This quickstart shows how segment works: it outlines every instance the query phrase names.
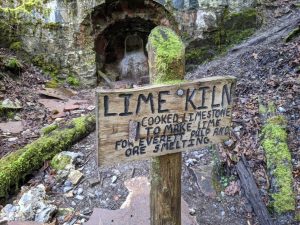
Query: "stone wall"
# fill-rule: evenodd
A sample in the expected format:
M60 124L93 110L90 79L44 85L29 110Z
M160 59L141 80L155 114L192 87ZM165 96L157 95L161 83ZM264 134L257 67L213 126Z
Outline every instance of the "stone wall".
M170 1L158 0L156 2L149 0L130 0L128 5L125 1L105 0L95 0L91 1L85 0L72 0L68 1L60 0L53 0L46 4L51 10L50 14L43 23L34 24L34 26L28 26L28 30L21 37L25 49L30 55L42 58L45 63L55 64L60 70L59 77L64 78L71 74L80 79L82 86L94 86L97 84L96 65L96 58L98 58L98 69L102 68L105 61L105 49L112 37L108 34L115 32L108 30L117 22L127 21L126 26L128 26L128 19L141 18L141 23L149 21L154 25L167 25L178 31L185 41L187 45L203 39L206 33L215 31L220 24L225 12L236 13L256 6L256 0L174 0ZM147 30L141 31L142 25L129 28L134 32L151 32ZM119 32L125 32L125 30L119 30Z

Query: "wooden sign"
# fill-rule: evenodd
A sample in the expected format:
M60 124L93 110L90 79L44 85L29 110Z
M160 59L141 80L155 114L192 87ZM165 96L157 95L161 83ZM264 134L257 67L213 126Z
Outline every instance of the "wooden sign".
M235 77L214 77L201 79L196 81L170 85L157 85L132 89L102 90L97 92L97 138L99 166L120 162L146 159L152 157L190 150L196 150L208 145L218 143L227 139L230 133L232 106L235 87Z

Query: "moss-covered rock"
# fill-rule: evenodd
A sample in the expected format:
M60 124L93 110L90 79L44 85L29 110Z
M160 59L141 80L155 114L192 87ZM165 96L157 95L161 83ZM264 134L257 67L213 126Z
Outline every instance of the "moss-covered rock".
M283 116L272 116L267 122L262 131L263 138L262 141L262 145L265 151L267 162L267 167L271 174L275 179L276 183L276 187L273 187L276 193L272 193L271 196L273 200L272 205L275 211L280 214L286 212L295 210L295 200L292 186L293 184L291 156L287 143L286 121Z
M241 42L254 33L256 29L261 23L258 19L258 15L256 9L248 9L238 13L231 13L226 9L225 9L218 25L218 29L208 32L204 33L204 39L193 41L187 48L186 59L188 64L199 64L211 60L215 57L226 52L230 47Z
M153 29L150 34L147 45L149 57L150 77L150 82L155 84L160 83L170 82L172 80L182 80L184 77L185 47L182 41L178 35L173 31L166 27L160 26Z
M53 169L58 170L62 170L66 168L67 166L68 165L72 163L72 157L67 155L59 154L57 154L51 161L51 165Z
M18 187L19 182L34 171L38 169L43 165L44 161L49 160L56 154L68 148L75 142L87 135L95 129L95 116L87 116L83 117L76 118L69 122L65 124L61 127L40 138L28 145L23 148L0 159L0 197L6 197L9 191L13 187Z

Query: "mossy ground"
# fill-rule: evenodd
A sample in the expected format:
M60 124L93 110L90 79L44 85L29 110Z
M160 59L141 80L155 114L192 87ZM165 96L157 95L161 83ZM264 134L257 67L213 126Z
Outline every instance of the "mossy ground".
M276 188L278 191L270 195L273 199L272 206L276 212L280 214L286 212L295 210L295 201L293 189L292 187L293 183L292 171L291 156L287 143L287 133L285 129L286 121L284 117L280 116L272 116L267 122L262 131L263 136L262 145L265 151L267 162L267 166L269 170L274 177L276 181Z
M57 129L31 143L23 148L0 159L0 198L6 197L11 189L13 187L17 188L20 181L24 180L27 175L40 168L46 160L50 160L54 155L70 147L73 143L82 138L88 134L95 129L95 116L86 116L82 117L76 118L59 129Z

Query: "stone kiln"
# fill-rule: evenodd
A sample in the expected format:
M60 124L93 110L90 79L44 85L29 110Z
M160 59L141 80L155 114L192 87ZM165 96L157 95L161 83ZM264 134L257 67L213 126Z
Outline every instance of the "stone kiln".
M71 75L79 79L81 86L89 87L97 85L101 79L97 78L97 70L100 70L108 75L110 79L115 80L121 79L119 65L125 55L125 39L131 35L137 35L143 42L143 49L139 52L147 57L145 47L149 33L155 27L159 25L169 26L179 34L187 45L187 61L196 64L200 62L196 59L206 59L208 53L203 51L202 44L216 45L218 50L222 43L222 37L218 34L223 34L223 29L232 26L227 24L222 28L223 19L231 19L234 14L240 22L242 17L236 16L247 10L253 10L256 0L216 0L212 1L204 0L175 0L171 1L159 0L103 0L85 1L73 0L69 1L59 0L52 0L47 5L51 10L50 15L41 23L33 23L27 27L25 34L20 35L24 48L28 53L46 64L55 65L60 72L58 78L64 79ZM245 28L256 26L256 13L252 14L255 21Z

